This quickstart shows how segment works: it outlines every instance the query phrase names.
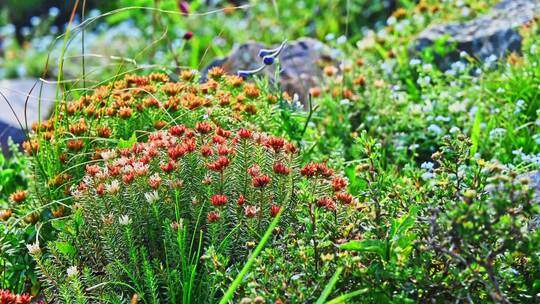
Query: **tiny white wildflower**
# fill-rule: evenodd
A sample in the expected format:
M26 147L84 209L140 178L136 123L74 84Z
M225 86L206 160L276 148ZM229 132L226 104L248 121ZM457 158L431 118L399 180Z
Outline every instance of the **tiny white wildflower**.
M420 146L417 144L412 144L409 146L409 150L415 150Z
M448 131L453 134L453 133L457 133L461 131L459 127L454 126Z
M502 128L494 128L496 129L492 129L489 134L489 137L492 139L499 137L505 134L506 133L506 129Z
M116 155L116 151L114 150L107 150L102 152L101 153L101 157L105 160L109 160L115 157Z
M427 130L432 133L434 133L438 135L443 133L443 132L442 128L435 124L431 124L431 125L427 127L429 128Z
M37 254L41 252L41 249L38 242L31 244L27 244L26 246L30 254L35 255L33 254Z
M338 44L342 44L346 43L347 39L346 36L343 35L341 36L336 39L336 43Z
M119 217L119 224L124 226L128 225L132 223L132 221L128 215L123 215Z
M414 66L418 65L422 63L420 59L414 58L410 60L409 64L410 66Z
M421 168L425 170L431 171L434 167L434 163L432 162L424 162L421 164Z
M145 193L144 196L148 203L152 204L158 201L159 200L159 196L158 192L154 190L155 191Z
M424 180L428 180L432 179L435 175L431 172L426 172L422 174L421 177Z
M70 266L67 270L67 275L68 277L72 277L77 276L79 272L76 266Z
M422 66L422 70L425 72L431 72L433 69L433 65L428 63L423 65Z
M110 194L115 194L119 192L120 188L120 184L118 180L114 180L110 182L112 183L106 185L105 187L106 191Z

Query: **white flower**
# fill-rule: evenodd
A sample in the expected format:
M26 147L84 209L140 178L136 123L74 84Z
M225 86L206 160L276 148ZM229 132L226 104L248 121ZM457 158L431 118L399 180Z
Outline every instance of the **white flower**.
M37 254L41 252L41 249L38 242L31 244L27 244L26 246L30 254L35 255L33 254Z
M97 179L102 180L104 180L109 177L109 175L108 168L106 167L104 168L95 175Z
M67 269L67 275L68 277L72 277L77 276L79 272L78 271L77 267L76 266L72 266Z
M414 58L410 60L409 65L411 66L415 66L421 64L421 60L416 58Z
M422 67L422 70L425 72L430 72L434 69L433 68L432 64L426 63L428 64L424 64Z
M423 76L425 77L421 77L417 79L417 84L422 85L420 86L425 85L429 85L431 81L431 80L430 76Z
M105 188L107 192L111 194L115 194L119 192L120 188L120 185L118 180L114 180L110 182L112 183L106 185Z
M438 121L448 122L452 119L449 117L444 116L440 115L437 115L439 116L435 117L435 120Z
M442 134L443 132L443 131L439 126L435 124L431 124L431 125L427 127L429 128L427 130L430 132L434 133L438 135L438 134Z
M133 164L133 168L136 174L139 175L146 175L149 169L149 165L141 162L136 162Z
M523 99L519 99L519 101L518 99L515 106L514 114L518 114L519 113L524 109L526 105L524 100Z
M425 170L431 171L433 169L434 165L434 163L432 162L424 162L421 164L421 168Z
M490 131L489 136L491 139L499 137L505 134L506 133L506 129L502 128L495 128Z
M41 22L41 18L37 16L33 16L32 18L31 16L30 23L33 25L31 26L36 26L40 24Z
M104 160L108 160L113 158L117 155L116 154L115 150L107 150L102 152L101 151L101 156Z
M119 217L119 224L124 226L128 225L132 223L132 221L128 215L123 215Z
M497 60L497 56L494 54L492 54L485 59L485 60L487 63L491 63L496 61Z
M427 180L432 179L435 175L432 173L430 172L426 172L422 174L421 177L423 180Z
M415 150L420 147L419 146L418 144L412 144L409 146L409 150Z
M152 204L158 201L159 200L159 196L158 192L154 190L155 191L145 193L144 196L148 203Z
M540 144L540 133L533 135L533 137L532 137L539 146Z
M343 35L341 36L336 39L336 43L339 44L344 44L347 40L346 36Z
M77 199L82 197L83 193L83 192L79 190L74 187L72 187L71 192L71 196L72 194L73 198Z
M448 131L453 134L453 133L457 133L461 131L460 128L459 128L455 126L454 126Z
M335 38L335 34L331 33L328 33L325 37L325 39L326 41L330 41L334 39Z

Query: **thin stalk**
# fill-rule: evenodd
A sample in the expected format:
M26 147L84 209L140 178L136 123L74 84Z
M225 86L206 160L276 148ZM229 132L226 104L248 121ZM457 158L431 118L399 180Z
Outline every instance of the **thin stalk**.
M219 303L221 304L225 304L232 300L234 296L235 291L239 288L244 278L247 274L254 263L256 259L270 238L274 229L277 225L282 215L282 211L280 211L271 223L257 246L233 282L229 287L223 297Z
M317 304L321 304L326 303L326 300L331 293L341 274L343 270L343 267L339 267L325 287L321 295L318 299L316 303Z

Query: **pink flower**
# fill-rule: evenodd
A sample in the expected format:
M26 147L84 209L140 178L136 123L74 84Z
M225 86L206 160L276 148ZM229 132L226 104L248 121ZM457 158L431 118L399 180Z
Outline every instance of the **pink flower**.
M177 2L178 8L182 14L182 15L186 16L189 15L189 3L186 1L179 1Z

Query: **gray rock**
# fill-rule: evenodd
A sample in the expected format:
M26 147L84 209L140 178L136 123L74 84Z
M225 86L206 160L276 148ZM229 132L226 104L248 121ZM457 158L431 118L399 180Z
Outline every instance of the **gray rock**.
M301 38L299 40L288 42L279 57L281 69L279 79L281 89L282 89L291 95L298 94L303 101L307 95L308 91L311 87L320 86L323 79L323 67L330 64L337 64L338 51L334 50L317 40L310 38ZM255 69L261 66L262 60L258 56L259 49L276 47L278 46L269 47L256 42L250 42L236 47L226 58L215 60L201 72L204 80L209 69L216 66L222 66L228 74L236 74L238 70L248 70ZM267 67L264 71L259 73L259 75L268 76L271 81L274 81L275 69L275 65Z
M443 57L436 55L436 62L442 68L448 68L452 62L458 61L460 52L464 51L480 60L484 60L493 55L500 59L510 52L521 52L521 47L522 37L515 28L532 20L536 14L540 14L540 1L536 0L502 0L487 14L466 22L455 22L444 24L440 24L431 26L418 35L413 45L414 51L420 51L431 46L438 40L448 38L447 45L455 45L455 51L450 52Z
M21 143L26 137L24 129L31 128L32 123L37 122L39 119L44 120L49 116L55 100L56 86L51 84L44 83L36 79L17 79L13 80L0 80L0 91L4 96L0 95L0 144L3 151L7 151L7 141L9 137L13 138L14 142ZM26 117L25 114L25 103L28 95L33 85L37 84L28 98L26 109Z

